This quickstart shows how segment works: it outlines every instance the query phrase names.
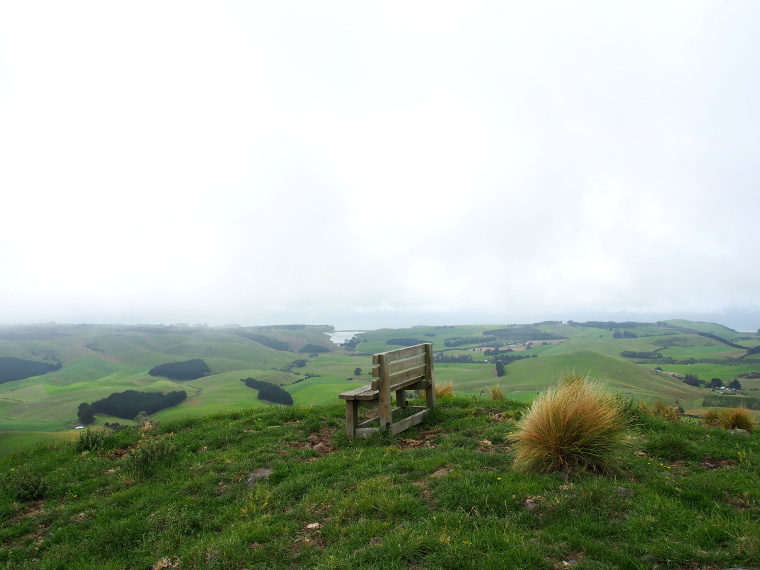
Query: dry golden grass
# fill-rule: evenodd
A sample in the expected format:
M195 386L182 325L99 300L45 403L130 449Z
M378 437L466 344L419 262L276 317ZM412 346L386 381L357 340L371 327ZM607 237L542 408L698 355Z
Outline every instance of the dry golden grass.
M504 389L500 386L497 385L489 387L489 393L492 400L504 400Z
M667 405L660 399L658 399L655 404L654 408L649 410L650 414L674 421L680 421L682 417L681 410L677 407Z
M713 409L707 409L702 414L702 418L706 425L713 426L720 426L720 422L719 415L717 411Z
M613 397L605 393L599 384L588 377L573 372L564 374L558 385L548 390L537 399L520 422L518 431L512 436L515 442L515 467L520 471L544 473L558 471L570 472L587 470L597 472L613 471L614 456L624 444L625 420Z
M718 414L718 418L721 426L725 429L742 429L751 433L753 430L753 422L752 417L748 411L744 408L724 408Z
M436 383L435 386L436 399L444 398L454 396L454 385L453 381L449 381L441 383Z

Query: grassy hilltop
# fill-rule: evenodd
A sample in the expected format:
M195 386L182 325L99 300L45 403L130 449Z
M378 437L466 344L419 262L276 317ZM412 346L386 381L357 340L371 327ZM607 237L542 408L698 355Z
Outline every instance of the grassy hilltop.
M528 403L570 369L607 379L610 389L653 404L657 399L699 414L704 397L713 393L704 386L689 386L669 373L696 375L703 383L717 377L725 384L736 378L742 383L741 397L759 396L760 353L750 351L760 346L758 334L739 333L715 324L677 320L653 324L629 323L545 323L530 325L476 325L441 327L426 326L360 332L350 346L338 346L328 339L333 327L294 325L264 327L164 325L43 325L0 328L0 457L23 446L54 437L69 439L76 435L77 407L125 390L169 392L185 391L188 397L178 405L155 413L154 418L166 420L245 408L271 406L239 380L249 378L276 384L291 394L295 405L321 405L336 402L338 393L369 382L372 353L391 350L409 342L432 342L438 358L435 375L439 383L452 381L458 394L480 397L492 385L500 385L511 399ZM200 358L209 366L210 374L191 380L176 380L148 375L152 367ZM3 381L2 363L21 360L54 369L42 375ZM116 422L130 425L134 421L96 414L95 426ZM503 377L497 377L495 358L506 358ZM657 358L630 357L622 354L651 355ZM498 347L499 355L485 354Z
M345 437L342 405L244 408L212 415L171 419L152 427L85 431L72 442L49 443L10 456L0 463L0 564L8 568L148 569L179 568L460 568L601 569L758 567L760 561L760 440L716 427L644 414L634 404L626 405L627 434L610 474L575 473L527 474L515 469L511 439L525 410L525 403L459 397L443 398L423 423L397 436L350 440Z

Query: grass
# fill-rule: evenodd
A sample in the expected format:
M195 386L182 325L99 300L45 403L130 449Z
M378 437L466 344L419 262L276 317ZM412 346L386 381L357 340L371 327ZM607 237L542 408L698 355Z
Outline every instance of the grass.
M50 444L13 455L0 463L0 566L16 568L297 568L563 568L722 568L760 565L760 439L733 436L726 430L642 415L631 434L631 447L616 458L615 475L598 475L583 471L566 477L524 473L514 468L512 438L527 407L512 401L482 400L453 396L442 401L422 424L394 437L383 435L350 441L344 434L343 406L256 408L165 421L151 430L84 431L75 442ZM270 477L248 484L249 475L259 468L272 469Z
M518 431L512 436L515 442L515 465L521 471L547 473L558 471L571 472L581 471L608 472L613 469L613 461L621 450L626 422L615 399L603 391L601 385L587 377L574 373L565 373L557 386L550 388L536 400L520 422Z
M505 396L504 389L499 385L496 385L489 387L489 395L492 400L503 400Z

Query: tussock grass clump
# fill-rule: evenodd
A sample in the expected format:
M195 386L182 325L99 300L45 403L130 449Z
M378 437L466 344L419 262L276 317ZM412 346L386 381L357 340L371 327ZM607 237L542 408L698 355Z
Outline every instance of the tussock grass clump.
M498 385L493 386L489 387L489 393L492 400L504 400L504 391L502 387Z
M519 423L518 431L512 436L515 442L515 468L522 471L545 473L559 471L573 472L580 471L607 472L613 470L613 458L623 444L626 421L613 397L603 392L599 383L576 373L566 373L558 385L548 390L537 399Z
M711 426L720 426L720 421L719 416L717 411L713 409L709 409L702 413L702 418L706 425Z
M742 429L751 433L753 430L753 420L746 408L727 408L721 410L718 414L718 419L721 426L725 429Z
M436 398L439 399L454 396L454 383L451 381L440 383L436 383L435 386Z

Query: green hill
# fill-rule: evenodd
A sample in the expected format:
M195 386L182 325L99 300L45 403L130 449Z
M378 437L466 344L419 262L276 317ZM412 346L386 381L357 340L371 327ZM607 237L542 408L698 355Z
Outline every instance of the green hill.
M732 434L725 430L639 414L629 407L629 443L615 463L616 475L529 475L513 470L509 437L525 407L513 401L473 400L469 397L442 400L422 424L394 437L347 440L342 405L248 408L200 417L177 418L146 429L82 432L71 442L48 443L0 460L0 565L10 569L67 568L107 570L121 568L241 569L246 568L507 568L549 570L557 568L747 568L760 566L760 438Z
M0 384L0 458L25 441L37 441L37 437L17 437L19 431L73 436L79 403L96 401L116 392L131 390L171 392L184 389L189 397L179 405L156 413L157 420L202 415L230 409L268 406L257 399L256 391L244 387L239 380L249 377L283 386L299 405L320 405L335 402L340 393L369 382L373 354L398 347L387 343L396 339L411 339L432 343L437 356L462 362L436 362L436 376L441 382L452 381L458 394L480 397L491 386L499 384L516 400L531 401L539 391L552 384L562 371L574 370L606 380L610 390L625 393L651 403L661 398L668 405L678 405L697 412L709 390L685 385L666 373L695 374L705 382L717 377L725 384L738 378L746 396L757 396L760 389L760 355L747 356L745 347L760 346L760 335L734 333L721 325L675 320L661 323L572 323L549 322L524 325L491 324L446 326L423 326L360 332L355 350L329 342L331 327L299 325L255 327L226 326L222 327L145 325L38 325L0 328L0 356L46 363L62 363L60 368L49 373ZM148 372L157 365L187 361L202 358L212 373L196 380L177 381L149 376ZM501 354L531 357L504 365L505 377L496 377L495 355L485 353L497 348ZM624 352L657 353L658 359L638 359L621 356ZM327 352L300 353L308 345L323 347ZM96 426L116 419L96 415Z

